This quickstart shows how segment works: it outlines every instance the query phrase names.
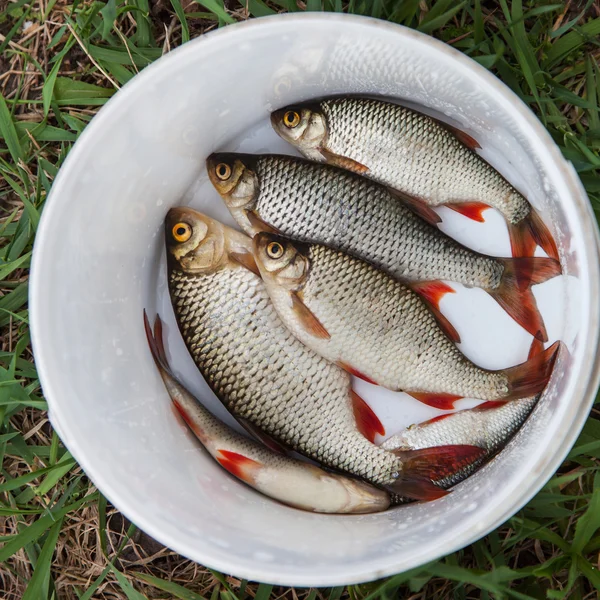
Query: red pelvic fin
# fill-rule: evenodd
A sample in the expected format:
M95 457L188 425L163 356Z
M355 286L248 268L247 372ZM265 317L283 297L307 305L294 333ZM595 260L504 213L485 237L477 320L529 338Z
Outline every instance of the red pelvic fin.
M256 230L255 234L259 232L266 232L278 234L280 233L279 230L270 225L260 218L256 212L252 210L246 210L246 215L252 227Z
M445 414L439 415L430 419L419 424L419 426L429 425L436 422L440 421L448 417L454 413L449 413Z
M250 484L254 483L256 472L263 465L236 452L218 449L216 453L216 460L229 472L236 477Z
M543 342L547 341L546 329L530 286L541 282L560 274L560 265L556 260L547 258L525 257L526 258L503 259L504 269L500 285L494 290L488 290L492 296L513 319L529 333Z
M327 163L362 175L368 172L369 168L359 162L347 157L336 154L325 148L319 148L319 151L325 159Z
M346 371L352 375L369 383L375 385L379 385L375 381L371 379L347 363L339 360L336 364L341 368Z
M385 428L375 413L367 403L353 390L350 391L354 414L357 426L359 430L370 442L374 442L376 434L385 435Z
M431 501L438 499L449 494L450 492L439 487L426 478L415 478L411 479L401 479L388 488L393 493L416 500Z
M411 283L411 288L426 300L433 306L439 309L439 303L444 296L448 293L455 293L455 290L447 284L441 281L428 281L424 282L419 282Z
M443 220L423 199L412 196L393 188L388 188L389 193L396 197L412 211L430 224L435 226Z
M473 150L481 148L480 143L471 136L457 127L445 123L442 125L452 132L459 141L470 149Z
M408 480L415 478L424 478L432 480L439 480L454 475L480 459L487 451L483 448L472 445L446 445L406 451L399 450L393 452L399 457L403 464L402 477Z
M442 410L450 410L454 408L454 402L462 398L462 396L442 393L411 392L405 392L409 395L419 401L429 406Z
M547 253L549 257L558 260L559 256L556 244L548 228L534 208L531 208L529 215L516 224L508 224L512 253L514 257L533 256L536 246L539 245Z
M230 252L229 257L232 261L236 262L249 270L260 277L260 272L256 263L253 255L249 252Z
M509 381L509 394L503 399L508 400L523 398L536 395L542 392L546 385L551 375L552 371L560 346L560 342L558 341L541 353L521 364L504 371Z
M468 218L477 222L485 222L482 213L491 208L490 206L479 202L465 202L461 203L449 203L444 205Z
M323 339L329 339L331 336L320 321L304 303L297 292L291 292L291 297L293 305L293 311L307 332L315 337Z

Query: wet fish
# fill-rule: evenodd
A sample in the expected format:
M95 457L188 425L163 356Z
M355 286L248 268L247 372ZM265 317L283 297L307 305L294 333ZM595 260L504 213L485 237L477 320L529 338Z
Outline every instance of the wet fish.
M366 262L325 246L293 242L279 235L263 232L254 237L254 256L274 306L288 328L306 345L322 356L362 378L395 391L404 391L427 404L441 408L451 408L458 398L467 397L489 400L516 399L540 393L549 379L559 342L523 364L500 371L491 371L480 368L465 357L439 327L421 298L410 289L387 274Z
M337 97L291 106L275 111L271 116L272 125L280 136L294 145L308 158L342 167L373 179L411 196L428 206L446 206L477 221L483 221L482 212L491 206L501 212L508 224L513 256L531 256L539 244L551 258L558 259L558 251L548 228L527 199L474 151L480 146L473 138L455 128L414 110L378 99L354 97Z
M290 448L326 466L415 498L432 499L439 497L440 490L428 481L435 474L453 472L482 455L482 449L469 446L437 448L432 452L426 449L408 453L393 453L383 450L372 443L375 433L384 433L384 428L368 405L351 390L349 374L310 351L288 331L275 311L252 258L250 238L190 209L176 208L169 211L165 223L167 251L169 259L169 289L180 330L190 353L210 387L230 411L262 439Z
M533 257L507 259L486 256L466 248L415 214L385 187L345 170L288 156L217 153L207 159L207 169L211 181L223 198L233 216L246 233L253 235L262 230L276 231L301 241L328 245L373 263L395 277L412 284L413 289L428 301L439 322L454 341L459 341L458 335L439 310L439 302L445 293L455 291L441 280L455 281L470 287L480 287L489 292L512 317L530 333L543 341L547 340L546 330L530 286L560 274L560 263L554 259Z
M441 415L422 423L410 426L402 432L387 439L380 447L390 450L412 450L424 447L452 444L471 444L485 449L485 454L478 460L468 465L462 470L449 477L435 481L436 484L445 489L452 487L470 475L485 462L491 458L505 446L521 427L535 406L539 395L512 401L494 401L486 402L474 408Z
M172 374L163 345L161 320L157 317L153 336L147 317L144 312L144 322L151 352L165 386L177 411L211 456L232 475L264 494L288 505L305 510L323 513L370 513L385 510L390 504L389 493L364 482L341 475L327 472L313 465L274 451L236 432L211 414Z

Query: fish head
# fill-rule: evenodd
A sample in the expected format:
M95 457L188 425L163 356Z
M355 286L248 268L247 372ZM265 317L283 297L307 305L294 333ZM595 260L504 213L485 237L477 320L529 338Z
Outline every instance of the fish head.
M321 162L325 160L319 150L323 146L327 136L327 127L325 115L318 105L293 105L273 112L270 117L272 126L279 136L299 149L308 158Z
M165 237L170 267L176 266L184 272L190 274L212 272L227 262L226 241L226 235L224 226L207 216L187 207L177 207L169 210L165 219Z
M290 291L297 291L301 289L308 274L310 266L306 247L303 243L294 242L282 236L267 232L262 232L253 237L253 252L256 263L263 279L267 284L271 283Z
M235 220L242 226L247 233L252 233L251 226L246 213L252 211L257 201L259 190L258 177L255 170L257 157L247 154L221 153L213 153L206 161L208 175L211 182L223 199Z

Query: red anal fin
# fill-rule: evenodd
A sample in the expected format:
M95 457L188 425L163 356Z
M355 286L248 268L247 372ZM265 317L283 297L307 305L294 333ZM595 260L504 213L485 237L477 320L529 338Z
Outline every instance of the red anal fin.
M473 445L446 445L406 451L399 450L394 452L401 460L403 465L402 476L406 479L418 478L422 477L432 480L439 480L458 473L485 455L486 449Z
M322 339L329 339L331 336L319 320L305 304L296 292L291 292L291 297L293 306L293 310L296 316L302 324L306 331L315 337Z
M496 409L506 405L508 401L500 401L496 400L494 401L487 401L475 407L473 410L487 410Z
M319 148L319 151L325 159L327 163L362 175L368 172L369 168L361 163L350 158L336 154L324 148Z
M479 202L464 202L462 203L451 203L445 204L445 206L474 221L482 223L485 222L482 213L491 208L490 206Z
M460 343L461 339L459 334L456 329L443 313L439 310L439 303L445 294L450 293L456 293L453 288L441 281L431 281L427 282L417 282L411 284L411 288L425 300L430 310L436 319L440 327L449 339L455 343Z
M528 355L528 360L536 356L544 351L544 346L543 342L536 337L534 337L532 341Z
M425 282L421 282L411 283L411 288L435 307L439 309L439 304L442 298L448 293L455 293L455 290L447 284L441 281L427 281Z
M504 372L508 379L509 385L509 392L505 398L506 400L523 398L536 395L542 392L549 380L560 346L560 342L558 341L541 353L521 364L505 370Z
M448 495L450 492L439 487L426 478L416 478L414 479L400 480L392 485L389 489L393 493L416 500L428 501L432 501Z
M454 126L444 123L444 127L453 133L454 135L459 141L470 149L474 150L482 147L473 137L460 129Z
M454 408L454 402L464 397L450 394L440 393L412 392L405 392L409 395L419 401L429 406L442 410L450 410Z
M260 277L260 272L256 263L253 255L248 252L244 253L240 252L230 252L229 257L232 261L236 262L249 270Z
M367 403L352 389L350 393L352 402L354 415L358 429L370 442L374 442L376 434L385 435L385 428L375 413Z
M336 364L340 367L354 376L367 382L374 385L379 385L375 381L371 379L347 363L339 360Z
M280 454L288 454L287 448L246 419L241 417L236 417L236 419L244 429L270 450Z
M413 212L429 223L435 226L442 221L442 219L437 212L436 212L427 204L425 200L404 193L394 188L388 188L389 193L398 198L403 203Z
M216 460L229 472L236 477L250 484L254 483L256 472L263 465L255 461L235 452L218 449L216 455Z
M255 211L251 210L246 210L246 215L252 227L255 229L254 234L261 232L265 232L279 234L279 230L270 225L260 218Z

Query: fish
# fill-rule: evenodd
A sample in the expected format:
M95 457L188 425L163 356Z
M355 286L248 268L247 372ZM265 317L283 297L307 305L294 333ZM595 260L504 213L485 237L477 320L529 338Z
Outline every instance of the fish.
M385 429L373 411L352 389L349 374L305 347L284 325L271 302L252 255L252 242L249 237L189 208L179 207L169 210L165 220L169 290L178 326L189 352L209 386L229 411L252 432L287 449L295 451L327 468L357 477L374 485L418 499L431 500L440 497L444 492L430 482L431 476L443 472L448 474L480 456L483 450L469 446L455 446L396 453L383 450L373 443L376 433L385 434Z
M174 376L170 367L163 344L161 319L157 316L153 333L144 310L144 324L152 357L177 412L211 456L234 477L267 496L293 507L318 513L359 514L379 512L387 509L390 504L390 496L388 492L359 480L323 470L317 466L274 451L255 441L251 440L220 421L195 398Z
M296 242L276 234L261 232L253 238L254 257L272 302L284 323L300 341L323 357L361 378L394 391L403 391L431 406L444 409L452 408L456 400L465 397L486 400L510 400L539 394L550 377L560 341L520 365L499 371L486 370L472 363L445 334L421 298L409 288L369 263L323 245Z
M444 205L478 222L484 222L483 212L491 207L499 211L507 222L513 257L533 256L537 244L552 258L559 259L558 249L547 225L525 197L475 151L481 145L466 133L448 124L409 108L379 99L347 96L329 98L286 107L271 113L271 125L281 137L295 146L303 155L312 160L336 165L377 181L411 197L416 202L428 208Z
M380 447L389 450L414 450L423 447L433 447L437 445L458 444L471 444L485 449L485 453L478 460L468 464L463 470L456 472L448 477L433 482L444 489L450 488L462 481L503 449L524 423L537 403L539 395L512 401L493 401L485 402L473 408L440 415L419 424L411 425L403 431L386 439Z
M277 232L300 241L328 245L368 261L400 280L407 283L428 302L439 323L456 343L460 341L460 336L440 311L439 301L447 294L456 291L444 281L458 282L468 287L479 287L491 294L513 319L541 341L547 341L547 332L530 286L561 274L561 265L556 259L542 257L498 258L484 255L465 247L413 212L384 186L337 167L288 156L215 153L207 159L207 171L211 181L224 200L234 218L247 234L253 235L260 231Z

